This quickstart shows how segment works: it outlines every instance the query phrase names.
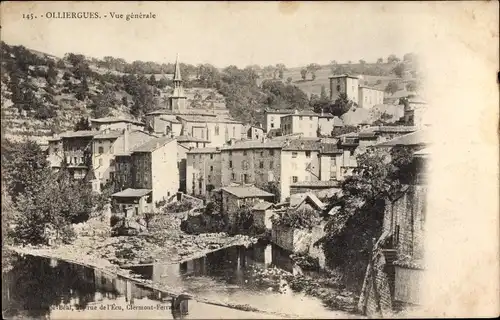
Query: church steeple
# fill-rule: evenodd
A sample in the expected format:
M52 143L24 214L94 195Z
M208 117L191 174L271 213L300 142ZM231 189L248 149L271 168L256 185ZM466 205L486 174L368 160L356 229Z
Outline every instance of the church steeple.
M177 54L175 66L174 75L174 80L173 78L174 83L177 82L182 82L182 80L180 70L179 62L178 58L178 54Z
M183 111L186 107L186 101L187 97L184 94L180 69L178 54L177 55L175 65L173 82L174 86L173 94L170 98L170 109L173 111Z

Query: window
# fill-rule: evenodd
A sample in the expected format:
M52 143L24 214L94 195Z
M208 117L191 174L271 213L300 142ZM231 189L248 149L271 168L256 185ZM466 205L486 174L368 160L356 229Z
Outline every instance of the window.
M274 150L270 149L272 150L269 150L269 154L270 156L274 156Z
M271 170L272 168L273 170L273 163L274 165L273 161L270 161L270 166L269 164Z
M210 171L213 172L213 166L210 166Z
M236 135L236 128L234 125L232 129L233 133L233 137L237 136Z
M247 151L245 149L243 152L244 157L245 156L247 155Z
M215 135L218 136L219 134L219 127L217 124L215 127Z
M77 157L75 157L73 158L74 164L77 164Z
M274 128L274 123L272 123L270 124L271 128Z
M211 182L211 175L208 175L207 178L208 182Z
M261 151L260 154L261 157L265 156L264 155L264 151Z
M231 175L231 179L234 180L235 180L235 175L233 172Z
M264 168L264 162L262 161L260 161L259 166L259 168Z
M229 168L233 168L233 166L232 161L229 161Z
M350 150L350 156L353 156L354 154L354 150Z
M297 158L297 152L292 152L292 158Z
M292 182L294 183L298 182L298 177L297 176L293 176L292 178Z
M196 142L196 148L200 147L199 146L198 142Z
M243 181L245 184L248 183L248 175L247 174L243 174Z
M212 161L213 157L213 154L210 154L210 158Z
M303 116L299 116L299 120L303 120Z
M305 153L307 158L310 158L311 156L311 152L310 151L306 151Z
M338 91L340 92L341 88L341 87L342 86L338 85L336 86L337 90Z
M101 154L105 153L104 152L104 149L101 145L98 149L98 153Z

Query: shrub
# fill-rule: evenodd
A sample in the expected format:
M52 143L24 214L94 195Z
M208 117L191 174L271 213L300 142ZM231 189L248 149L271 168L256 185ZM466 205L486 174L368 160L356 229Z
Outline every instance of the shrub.
M124 218L121 216L116 215L112 215L110 218L110 226L113 227Z
M318 212L314 210L309 210L303 209L301 210L289 209L283 212L277 212L277 214L271 218L274 225L283 226L291 228L302 229L309 229L318 224L321 219Z
M164 207L163 211L167 213L178 213L187 211L193 209L193 205L191 202L187 201L183 201L179 202L175 202L171 203Z

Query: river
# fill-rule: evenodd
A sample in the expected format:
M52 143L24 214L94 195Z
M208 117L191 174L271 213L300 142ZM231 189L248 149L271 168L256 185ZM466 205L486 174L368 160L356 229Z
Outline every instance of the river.
M183 318L187 319L228 318L284 318L308 317L321 318L354 318L352 314L329 309L318 299L288 290L275 291L270 287L266 288L254 282L249 270L273 265L291 272L295 269L289 258L289 253L271 244L260 243L248 248L242 247L232 247L210 253L203 257L178 264L158 264L133 268L133 272L156 283L163 283L177 291L181 290L202 298L235 304L251 306L267 313L244 311L205 303L192 300L188 301L188 315L179 315L171 310L172 297L165 293L151 289L116 275L112 275L90 268L58 260L31 256L18 257L14 262L13 269L2 276L2 306L4 317L37 318L61 319L65 318L110 319L170 319Z

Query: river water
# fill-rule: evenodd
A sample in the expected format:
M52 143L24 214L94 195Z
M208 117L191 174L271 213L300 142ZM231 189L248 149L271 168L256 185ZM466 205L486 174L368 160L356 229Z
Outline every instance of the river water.
M324 318L353 318L353 315L340 311L330 310L318 299L284 289L279 292L257 285L248 271L253 268L275 266L293 272L294 268L289 258L289 253L271 244L257 244L248 248L242 247L231 247L211 253L201 258L178 264L160 264L135 268L132 271L153 282L166 284L177 291L182 290L198 297L241 305L248 305L263 311L281 314L281 316L265 313L243 311L190 300L188 304L188 315L179 315L171 311L171 296L156 290L145 287L118 276L111 275L86 267L52 259L29 256L19 257L15 260L13 269L2 276L2 306L4 317L11 318L41 318L60 319L64 318L83 319L201 319L214 318L219 319L282 318L283 314L291 315L287 318L305 317Z

